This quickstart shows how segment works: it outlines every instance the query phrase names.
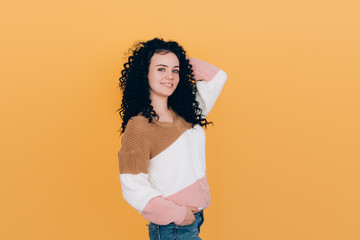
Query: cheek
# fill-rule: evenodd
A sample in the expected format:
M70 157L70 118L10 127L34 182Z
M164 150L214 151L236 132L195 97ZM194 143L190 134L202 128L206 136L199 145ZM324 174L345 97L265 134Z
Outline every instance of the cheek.
M156 81L157 77L156 74L152 73L149 73L148 76L148 81L150 86L154 85Z
M176 86L178 86L179 82L179 79L177 79L176 84L175 82Z

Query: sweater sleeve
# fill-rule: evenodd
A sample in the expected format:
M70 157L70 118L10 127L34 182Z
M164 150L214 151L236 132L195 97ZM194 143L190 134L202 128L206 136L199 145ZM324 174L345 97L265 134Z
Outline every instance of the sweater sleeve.
M224 84L225 84L227 78L227 74L222 70L215 66L211 64L195 58L189 57L190 64L191 64L194 72L194 76L196 81L196 84L198 91L196 94L196 99L199 103L199 106L202 111L202 114L206 117L209 113L214 105L216 101L219 96Z
M122 138L122 146L118 153L121 186L124 199L142 215L147 220L160 225L165 225L175 221L175 224L179 224L184 221L186 213L186 207L177 205L173 202L162 197L162 193L157 190L149 180L148 168L150 160L150 143L146 141L146 135L144 135L144 131L146 128L143 121L139 121L130 119Z

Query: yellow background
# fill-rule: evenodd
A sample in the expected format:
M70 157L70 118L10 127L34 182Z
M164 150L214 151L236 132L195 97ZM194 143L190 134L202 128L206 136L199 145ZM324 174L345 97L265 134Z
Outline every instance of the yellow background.
M54 240L73 239L147 239L146 221L122 199L118 170L117 152L120 148L119 130L121 121L116 110L120 107L121 97L118 81L127 50L137 40L148 40L156 36L178 41L190 56L212 63L227 72L228 80L209 118L216 125L207 129L207 173L212 199L211 206L205 212L205 220L201 235L203 239L288 240L360 240L360 125L360 69L360 28L359 1L287 1L283 0L233 1L226 0L218 1L117 1L113 0L95 1L36 1L8 1L0 6L0 64L1 68L0 93L1 120L0 215L0 239Z

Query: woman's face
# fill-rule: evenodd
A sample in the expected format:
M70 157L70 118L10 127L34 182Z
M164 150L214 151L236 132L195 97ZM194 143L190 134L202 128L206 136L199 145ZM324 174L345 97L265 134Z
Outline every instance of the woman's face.
M155 53L152 57L150 61L148 76L149 83L150 87L150 96L153 100L153 97L169 97L175 90L179 82L179 72L180 70L179 65L179 61L177 57L173 52L169 52L165 53L161 52L161 54Z

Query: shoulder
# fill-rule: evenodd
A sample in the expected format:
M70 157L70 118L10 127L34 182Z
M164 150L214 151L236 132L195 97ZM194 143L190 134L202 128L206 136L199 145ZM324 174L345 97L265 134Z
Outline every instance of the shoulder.
M130 118L126 125L126 127L124 133L124 137L125 135L134 134L140 134L144 132L142 131L145 131L148 124L148 120L146 117L142 116L134 116Z
M143 124L149 121L148 120L146 117L145 117L141 115L136 115L138 116L134 116L130 118L127 125L139 124Z
M136 145L141 145L146 144L145 142L147 139L148 134L149 130L149 124L151 124L146 117L142 116L134 116L129 119L129 120L127 124L121 141L123 146L127 148L129 147L132 148Z

